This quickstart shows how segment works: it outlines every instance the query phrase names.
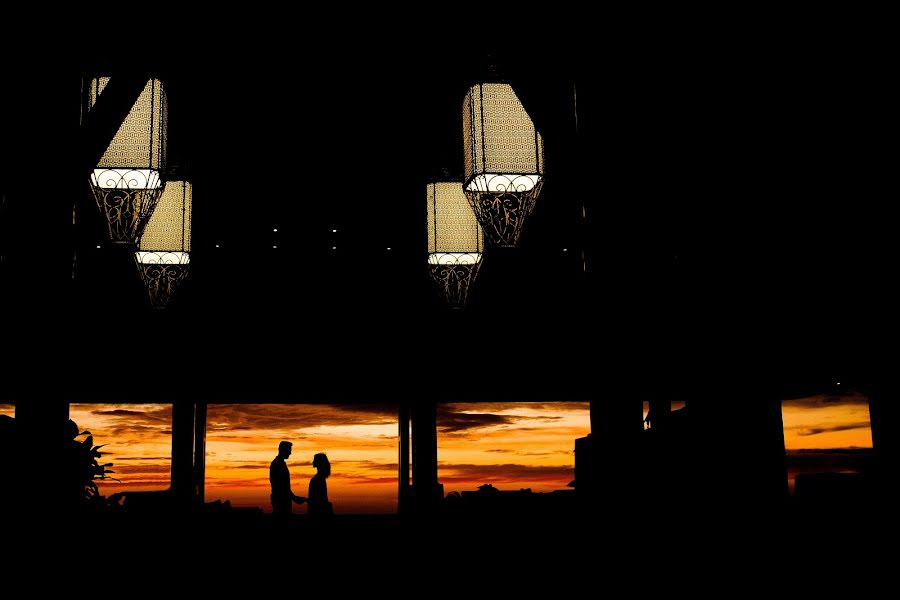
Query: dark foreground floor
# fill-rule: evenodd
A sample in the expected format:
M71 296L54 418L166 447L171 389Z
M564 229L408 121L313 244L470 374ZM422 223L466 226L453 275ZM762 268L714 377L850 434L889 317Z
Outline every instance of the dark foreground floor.
M263 594L282 589L301 596L305 587L321 585L340 596L352 589L390 595L401 590L419 596L428 591L452 590L461 593L554 590L561 595L582 587L680 590L692 593L728 581L732 592L762 586L800 590L812 585L857 591L894 570L881 566L896 561L897 525L881 511L843 510L838 507L800 511L790 508L769 515L712 511L671 513L661 520L619 508L619 513L532 515L446 515L431 519L376 515L338 515L323 523L300 514L284 520L262 513L230 511L217 514L171 515L104 514L66 521L9 516L4 520L5 586L21 576L35 585L82 581L101 588L124 582L129 595L139 592L160 593L230 591L248 586ZM41 575L36 580L29 575L36 565Z

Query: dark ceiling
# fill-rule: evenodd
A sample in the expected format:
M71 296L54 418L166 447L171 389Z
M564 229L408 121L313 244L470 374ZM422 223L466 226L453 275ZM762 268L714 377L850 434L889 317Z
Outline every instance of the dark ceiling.
M47 146L28 126L78 152L77 104L78 89L72 89L82 72L151 73L165 79L170 105L170 162L188 170L195 185L191 275L168 311L151 313L128 256L105 243L99 215L82 185L75 230L66 219L66 198L43 210L29 204L37 189L5 175L4 286L8 326L16 331L9 365L38 361L72 376L61 388L151 394L161 379L220 396L265 393L294 397L398 393L447 397L589 397L602 391L687 394L698 384L773 389L776 394L806 393L847 377L869 382L894 355L877 350L895 338L896 237L888 206L895 193L883 184L888 168L886 107L876 38L835 39L812 31L769 37L649 32L595 39L581 33L562 43L452 45L438 35L345 32L328 45L275 28L251 38L214 34L134 63L104 52L86 52L45 72L12 64L10 80L35 92L30 96L4 95L4 164L19 167ZM491 71L514 86L546 139L546 185L516 252L490 250L465 312L447 310L425 272L425 183L444 169L462 173L461 100L468 86ZM24 226L47 217L46 238L34 239ZM135 390L127 375L135 368L147 377ZM76 277L66 276L74 247L78 252Z

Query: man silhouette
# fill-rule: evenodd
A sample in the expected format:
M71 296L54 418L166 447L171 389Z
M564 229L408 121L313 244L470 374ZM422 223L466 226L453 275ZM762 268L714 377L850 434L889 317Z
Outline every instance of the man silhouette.
M292 443L287 441L280 441L278 454L270 465L271 501L274 515L289 515L292 511L292 502L299 504L306 502L307 498L294 495L291 489L290 474L285 461L292 453Z

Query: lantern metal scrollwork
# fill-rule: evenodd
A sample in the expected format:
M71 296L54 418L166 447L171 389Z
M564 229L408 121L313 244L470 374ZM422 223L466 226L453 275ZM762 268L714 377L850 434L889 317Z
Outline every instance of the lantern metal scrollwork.
M435 182L427 185L428 240L428 265L431 276L441 289L449 305L454 308L461 308L465 306L470 286L474 282L482 262L484 243L484 235L463 191L462 182Z
M161 175L165 169L167 141L167 99L162 83L156 79L150 79L122 123L90 177L91 187L97 204L107 220L110 239L115 243L136 243L163 191L165 183ZM88 90L88 111L96 104L110 77L91 79Z
M166 186L149 221L144 230L135 253L135 260L150 297L151 305L155 308L163 308L167 306L175 290L188 274L190 264L191 232L192 184L186 181L169 181Z
M482 83L471 87L463 101L465 193L489 242L496 246L518 246L525 219L532 211L543 184L544 164L543 139L510 84Z

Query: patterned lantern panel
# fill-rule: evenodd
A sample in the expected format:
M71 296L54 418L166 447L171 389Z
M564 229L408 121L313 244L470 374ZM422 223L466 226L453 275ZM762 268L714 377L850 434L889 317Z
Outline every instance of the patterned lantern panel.
M192 184L185 181L169 181L166 186L149 221L146 226L140 239L135 257L137 265L150 296L151 303L154 308L163 308L168 304L176 288L187 275L190 263L191 233Z
M111 241L121 243L134 243L138 238L163 190L164 184L161 174L165 169L167 125L167 101L163 85L159 80L151 79L147 83L118 130L90 178L96 202L107 218ZM95 105L106 87L110 78L103 77L90 80L87 102L89 110Z
M461 308L465 305L469 288L476 277L482 261L484 238L482 230L469 204L461 182L437 182L427 185L428 261L431 276L441 289L450 305L455 308Z
M472 87L464 98L463 107L465 194L490 243L501 246L513 246L518 244L525 218L530 214L541 188L544 170L543 140L510 84L482 83Z

